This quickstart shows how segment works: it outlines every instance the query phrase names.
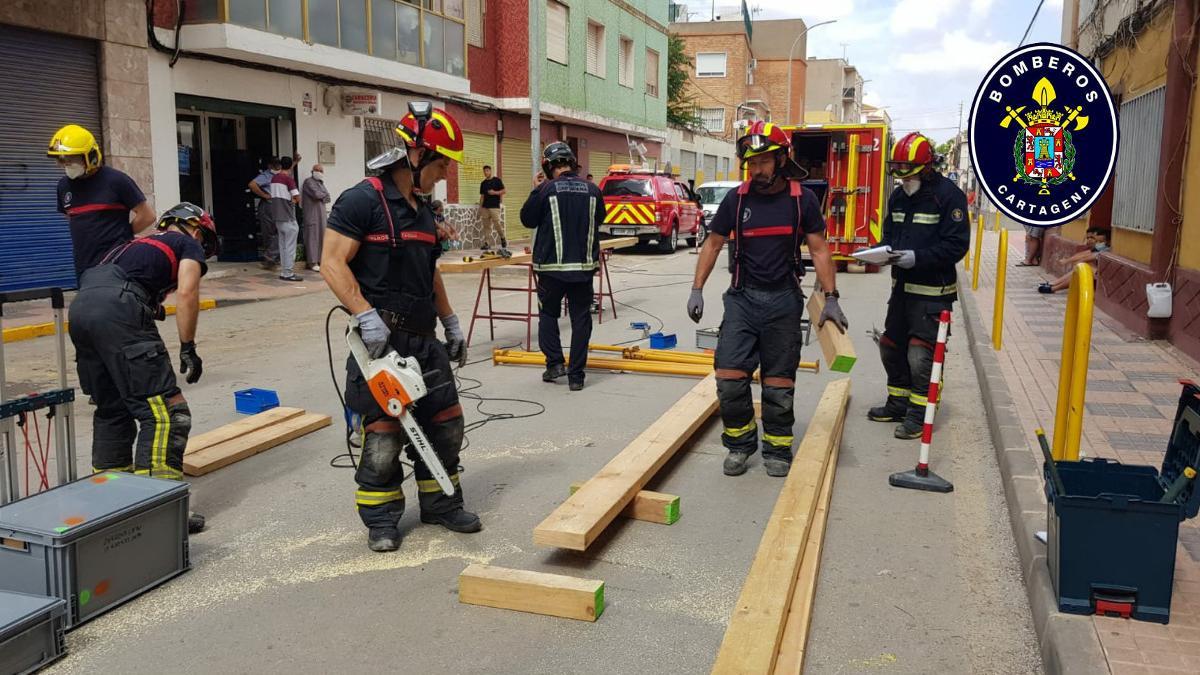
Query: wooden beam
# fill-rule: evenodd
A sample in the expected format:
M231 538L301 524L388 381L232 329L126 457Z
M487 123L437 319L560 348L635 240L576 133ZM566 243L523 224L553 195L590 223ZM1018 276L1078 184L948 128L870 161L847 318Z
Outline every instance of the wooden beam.
M715 374L709 374L628 445L534 529L533 538L535 544L581 551L586 549L621 512L665 463L717 409L717 400Z
M509 569L472 563L459 577L459 601L464 603L594 622L604 611L604 582L546 573Z
M808 539L826 465L833 448L839 441L838 431L843 423L850 392L850 379L842 379L830 383L824 391L796 453L789 473L768 523L726 631L712 673L717 674L770 673L774 667L800 565Z
M856 353L849 335L841 331L839 327L830 321L822 328L817 328L816 324L824 308L825 302L823 293L819 290L814 290L807 303L809 319L817 333L826 363L829 370L849 373L856 361Z
M831 497L840 447L840 440L844 426L844 419L836 434L839 440L835 444L826 468L817 508L809 534L780 643L779 653L774 671L775 675L802 675L807 641L820 566L829 505Z
M332 419L327 415L306 413L300 416L248 433L185 456L184 461L184 472L190 476L203 475L261 452L330 425Z
M680 496L643 490L638 492L631 503L620 514L627 518L668 525L675 523L680 518ZM574 494L584 483L577 482L570 485L570 493Z
M190 437L186 446L185 455L194 453L207 448L243 435L304 414L304 410L299 408L277 407L222 426L210 431Z

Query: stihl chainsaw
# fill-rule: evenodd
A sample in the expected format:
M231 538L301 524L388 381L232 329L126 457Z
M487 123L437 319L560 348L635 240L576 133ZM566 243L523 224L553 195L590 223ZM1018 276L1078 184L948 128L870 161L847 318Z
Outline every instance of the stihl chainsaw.
M390 416L398 420L424 463L446 495L453 495L456 490L440 459L412 414L414 403L427 394L428 390L419 365L416 359L403 357L391 349L380 357L372 359L361 337L357 319L352 316L346 338L351 353L363 374L372 395L380 407Z

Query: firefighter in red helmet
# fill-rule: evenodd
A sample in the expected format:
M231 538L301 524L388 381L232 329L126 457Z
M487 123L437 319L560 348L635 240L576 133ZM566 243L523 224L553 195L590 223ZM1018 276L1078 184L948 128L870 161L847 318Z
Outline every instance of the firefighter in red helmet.
M699 322L704 310L703 286L728 240L731 282L723 297L724 309L715 357L718 396L724 431L721 439L728 452L723 468L730 477L746 472L749 457L758 449L758 430L751 392L751 379L756 368L761 370L762 398L762 448L764 469L770 476L787 476L792 461L794 380L800 359L804 298L799 281L805 272L800 247L808 246L822 291L828 300L819 322L834 321L842 331L849 325L839 305L834 264L824 236L825 224L816 195L797 180L802 170L790 159L790 134L773 123L758 121L737 142L737 151L750 179L726 194L712 220L700 254L687 310L693 321Z
M966 196L954 183L936 172L933 142L919 132L906 134L893 146L887 171L901 183L890 196L883 219L881 244L891 246L893 286L880 345L881 357L887 376L887 398L885 404L869 409L868 419L881 422L898 422L893 435L903 439L920 438L922 431L940 312L951 309L957 297L957 263L969 249L969 220Z

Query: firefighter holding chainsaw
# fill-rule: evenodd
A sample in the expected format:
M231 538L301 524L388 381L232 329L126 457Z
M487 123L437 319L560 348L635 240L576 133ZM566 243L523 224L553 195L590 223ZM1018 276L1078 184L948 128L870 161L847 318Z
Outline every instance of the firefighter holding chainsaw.
M401 145L368 162L367 168L381 173L343 192L332 208L325 233L321 274L337 298L354 316L359 334L372 360L387 355L405 357L417 365L428 391L409 411L441 465L431 470L419 451L409 450L417 481L421 521L465 533L482 530L478 516L466 510L458 477L459 456L464 434L464 422L450 362L466 362L466 339L450 304L436 262L441 251L439 234L429 196L437 182L445 179L452 161L462 163L464 136L457 122L444 111L414 102L396 130ZM403 472L399 454L408 441L401 419L380 408L366 381L356 357L347 361L346 406L363 417L364 434L361 459L356 474L356 508L368 531L368 548L378 552L394 551L400 546L399 522L404 510ZM453 489L443 489L434 472L443 475ZM446 343L437 340L435 330L440 320Z
M950 310L957 297L957 263L969 249L969 222L967 198L955 184L934 169L935 157L933 143L920 133L912 132L900 139L892 149L887 171L901 183L890 196L883 219L881 244L891 247L892 285L884 331L879 341L881 357L887 376L887 398L885 404L869 409L868 419L880 422L899 422L893 431L896 438L912 439L921 437L941 311Z
M727 240L732 285L723 295L724 310L715 357L718 398L724 430L721 440L728 451L723 468L726 475L735 476L746 472L749 457L758 449L758 431L751 392L751 379L755 369L761 369L763 430L762 437L763 465L769 476L787 476L792 458L795 375L800 360L804 298L799 281L805 272L800 247L807 244L826 303L818 324L832 321L843 331L849 325L840 307L835 282L835 267L824 236L825 223L815 194L799 183L801 170L788 155L792 144L788 133L772 123L754 122L736 144L738 156L748 171L749 180L727 193L719 206L701 250L686 311L698 323L704 310L703 288Z

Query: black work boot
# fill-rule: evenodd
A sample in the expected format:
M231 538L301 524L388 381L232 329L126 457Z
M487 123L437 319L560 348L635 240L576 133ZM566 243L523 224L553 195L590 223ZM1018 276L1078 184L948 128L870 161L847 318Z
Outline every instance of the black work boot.
M764 468L767 474L772 477L786 477L790 469L790 462L784 459L764 456L763 461Z
M383 527L379 528L369 528L368 545L369 549L375 552L390 552L398 550L401 538L399 530L394 527Z
M580 379L581 380L569 380L569 391L581 391L584 387L584 380Z
M870 421L883 422L899 422L904 419L909 407L907 399L899 396L889 395L886 401L882 406L872 407L868 412L867 416Z
M747 471L749 454L745 453L730 451L723 463L723 471L726 476L735 476L743 474Z
M910 440L922 437L923 432L925 412L925 406L921 405L910 405L902 422L895 427L894 436L899 439Z
M188 519L188 534L195 534L205 530L206 520L204 516L194 512L189 512Z
M460 507L444 513L434 514L422 512L420 518L422 523L431 524L438 524L452 531L462 533L473 533L478 532L483 528L478 516Z
M549 366L544 372L542 378L544 382L553 382L567 374L566 368L564 364L555 364L557 365Z

